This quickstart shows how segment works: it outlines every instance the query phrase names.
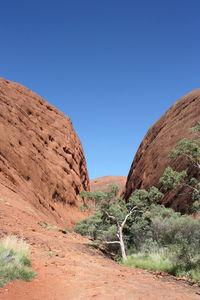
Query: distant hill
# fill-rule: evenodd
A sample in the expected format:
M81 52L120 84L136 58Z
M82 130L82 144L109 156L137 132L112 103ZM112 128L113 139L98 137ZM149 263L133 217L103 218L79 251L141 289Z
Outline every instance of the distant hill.
M90 189L91 191L96 190L102 191L107 190L110 184L115 184L119 186L120 190L119 195L123 189L124 189L127 177L125 176L103 176L105 177L101 177L90 180Z

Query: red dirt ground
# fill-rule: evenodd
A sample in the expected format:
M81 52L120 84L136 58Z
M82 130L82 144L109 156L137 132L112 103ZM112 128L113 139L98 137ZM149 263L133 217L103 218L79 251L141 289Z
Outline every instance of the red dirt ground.
M64 234L56 230L44 228L37 223L37 221L43 221L37 212L28 203L24 203L16 200L16 195L10 191L0 195L0 224L1 236L8 234L13 234L25 239L31 246L32 250L31 259L33 263L33 269L37 272L37 277L31 282L16 281L8 283L5 287L0 289L0 300L88 300L92 299L105 300L187 300L200 299L199 292L199 288L189 286L185 281L178 281L170 277L163 276L138 269L132 269L118 264L107 258L96 250L87 245L90 241L74 233Z

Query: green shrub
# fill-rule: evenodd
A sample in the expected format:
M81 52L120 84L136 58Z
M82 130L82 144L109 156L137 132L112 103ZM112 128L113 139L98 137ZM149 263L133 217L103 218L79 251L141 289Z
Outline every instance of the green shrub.
M21 279L25 281L29 281L33 278L35 277L35 273L31 270L26 267L31 267L31 262L28 257L30 250L29 246L22 240L16 238L16 237L11 236L5 238L0 241L0 287L4 286L6 282L17 279Z
M135 237L138 253L130 256L127 263L130 266L144 268L150 270L155 270L166 271L173 275L181 277L183 276L200 282L200 251L199 253L200 245L200 219L195 219L190 216L183 215L161 205L152 205L149 210L145 214L146 218L150 220L145 233L141 234L141 230L144 223L144 214L138 223L132 225L131 228L136 230L132 232ZM141 235L141 241L139 239Z
M80 206L80 210L83 212L88 211L90 209L88 205L86 204L82 204L84 205Z
M175 272L174 271L175 266L174 264L166 255L165 251L159 250L159 252L153 253L142 253L132 254L124 264L130 267L136 267L145 269L150 270L161 271L171 273Z
M191 205L189 209L189 213L194 214L198 213L200 210L200 201L198 200L196 201Z
M90 236L96 239L98 235L99 235L102 230L102 218L101 220L102 215L99 213L97 213L86 219L81 221L78 223L77 224L75 228L75 232L76 232L84 236Z
M189 277L195 281L199 282L200 284L200 268L195 268L191 270L189 276Z
M196 282L200 282L200 267L194 265L188 269L188 265L183 262L181 262L175 251L178 249L167 249L161 248L156 251L144 252L135 253L128 257L127 261L123 262L126 266L132 267L136 267L148 270L166 272L172 275L174 275L180 277L186 277Z

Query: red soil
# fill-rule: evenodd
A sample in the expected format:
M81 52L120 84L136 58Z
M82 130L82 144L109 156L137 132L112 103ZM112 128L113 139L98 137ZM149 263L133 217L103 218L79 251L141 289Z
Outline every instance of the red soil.
M40 217L37 211L27 203L21 201L19 197L14 193L5 189L2 192L0 198L0 225L1 235L10 234L18 236L25 239L31 246L32 250L31 259L33 263L33 269L37 272L37 277L31 282L16 281L8 283L4 288L0 289L0 300L7 300L85 300L89 299L136 300L165 300L187 300L200 299L198 295L198 288L191 287L182 281L177 281L169 277L162 276L138 269L132 269L118 264L110 260L94 249L87 246L88 240L74 233L64 234L61 232L41 227L36 221L44 222L45 220ZM75 213L71 208L71 214Z

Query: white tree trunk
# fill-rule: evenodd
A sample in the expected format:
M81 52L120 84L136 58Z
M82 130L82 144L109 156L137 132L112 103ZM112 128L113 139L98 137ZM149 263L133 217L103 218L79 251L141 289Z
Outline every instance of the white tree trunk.
M126 254L124 242L123 237L122 228L120 225L119 230L119 238L120 246L122 257L122 258L125 262L127 260L127 256Z
M126 254L124 242L123 237L123 229L126 222L129 216L133 214L133 213L137 208L137 206L134 206L128 213L125 217L121 225L120 224L120 223L115 216L109 215L107 211L106 213L108 217L109 218L115 221L117 226L118 230L117 234L116 234L119 240L120 241L115 241L107 242L105 243L110 244L119 243L120 245L120 247L122 258L125 262L127 260L127 256Z

